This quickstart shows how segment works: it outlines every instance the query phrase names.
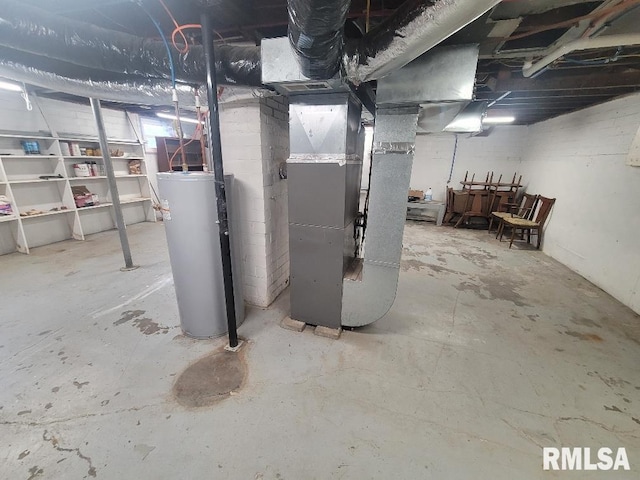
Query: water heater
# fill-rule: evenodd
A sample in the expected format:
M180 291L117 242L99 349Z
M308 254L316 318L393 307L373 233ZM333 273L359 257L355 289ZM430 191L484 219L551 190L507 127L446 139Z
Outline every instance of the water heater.
M186 335L196 338L207 338L221 336L227 332L227 325L218 218L217 213L214 174L205 172L167 173L157 174L160 199L182 330ZM244 300L243 296L240 245L234 213L233 176L228 174L225 178L229 222L236 317L237 325L241 324L244 318Z

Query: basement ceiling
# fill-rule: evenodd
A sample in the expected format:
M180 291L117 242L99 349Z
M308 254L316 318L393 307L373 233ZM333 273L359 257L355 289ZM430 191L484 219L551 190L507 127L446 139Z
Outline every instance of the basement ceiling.
M522 68L526 61L536 61L557 46L579 38L625 33L638 33L640 22L640 0L581 1L577 0L505 0L495 8L449 38L444 44L478 43L481 47L476 82L476 99L490 101L489 115L514 115L518 124L530 124L606 101L612 98L640 90L640 46L585 50L565 55L533 78L523 77ZM213 21L219 43L259 44L261 39L287 35L287 0L163 0L179 24L198 23L202 4L207 4L214 14ZM128 0L56 0L23 0L27 3L54 13L107 28L150 38L157 38L157 32L148 17L138 4ZM364 34L367 15L367 0L353 0L345 29L346 38L358 38ZM391 15L404 2L400 0L371 0L369 18L372 28ZM159 0L145 0L140 2L158 21L166 34L174 31L173 23ZM190 41L200 43L199 30L189 30ZM44 91L49 97L57 94Z

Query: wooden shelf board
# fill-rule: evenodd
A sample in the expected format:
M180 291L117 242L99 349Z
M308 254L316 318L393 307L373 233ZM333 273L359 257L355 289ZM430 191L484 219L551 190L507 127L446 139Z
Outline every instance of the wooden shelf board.
M71 213L75 211L75 209L65 209L67 210L49 211L41 214L35 215L23 216L19 217L23 220L25 220L33 218L39 218L52 215L68 213Z
M120 202L122 204L141 203L139 202L151 201L151 198L145 198L139 197L141 198L129 198L121 199Z
M80 143L84 142L87 143L99 143L99 139L95 137L77 138L79 137L66 137L63 136L55 138L61 141L68 141ZM141 145L140 141L135 140L121 139L108 139L107 142L111 144L137 145Z
M60 157L57 155L6 155L0 154L0 156L3 160L20 159L35 159L39 160L44 159L57 159Z
M77 211L80 212L101 208L108 207L112 206L114 204L107 202L103 203L99 203L101 204L97 205L86 207L77 208Z
M68 156L66 155L62 157L66 160L91 160L95 159L99 160L103 160L103 156L90 156L86 155L78 156ZM138 156L111 156L111 161L118 160L144 160L144 157Z
M45 136L38 134L31 135L19 132L15 133L0 133L0 138L19 138L23 139L44 140L56 140L56 137L49 136Z
M9 180L9 182L7 183L14 184L21 184L42 183L49 183L54 182L65 181L68 179L66 178L53 178L49 179L36 179L14 180Z

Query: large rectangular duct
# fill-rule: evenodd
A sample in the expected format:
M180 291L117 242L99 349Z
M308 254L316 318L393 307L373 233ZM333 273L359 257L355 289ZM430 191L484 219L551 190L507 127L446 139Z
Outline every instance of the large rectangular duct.
M337 328L341 327L341 311L344 274L355 256L354 224L358 209L362 159L360 155L359 137L361 104L351 94L329 94L290 97L290 156L288 160L289 231L291 282L291 317L309 324Z
M362 281L344 280L342 314L342 325L353 327L369 324L385 315L393 303L396 293L402 247L402 239L406 213L407 192L409 188L415 145L418 108L416 106L388 109L377 109L376 117L369 198L370 198L365 243L365 251Z
M364 264L361 279L357 281L345 279L343 291L342 326L356 327L370 324L386 314L395 299L402 249L402 239L406 214L406 205L414 154L416 133L419 127L440 132L472 100L478 51L477 45L435 48L401 69L378 81L373 151L367 220L364 245Z

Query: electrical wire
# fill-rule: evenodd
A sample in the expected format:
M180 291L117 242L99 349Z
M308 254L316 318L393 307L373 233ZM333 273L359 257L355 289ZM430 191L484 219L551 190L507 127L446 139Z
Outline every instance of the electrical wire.
M176 81L175 68L171 51L169 44L165 35L160 25L156 20L146 9L141 3L138 3L139 6L145 13L153 23L161 38L165 46L169 60L171 76L172 84L174 91L176 88Z
M172 35L172 43L173 45L179 53L184 54L188 53L189 49L189 45L188 41L186 37L182 31L179 31L180 34L183 40L184 44L183 48L178 47L175 41L175 37L176 36ZM177 30L180 26L170 10L163 0L158 0L159 2L167 13L174 25Z
M580 65L603 65L607 64L611 62L616 62L620 58L620 54L623 48L619 47L618 48L613 56L602 59L579 59L563 57L563 61L568 63Z
M458 136L459 135L455 134L455 140L454 147L451 164L449 176L447 182L447 186L451 181L452 177L455 163L458 145Z

